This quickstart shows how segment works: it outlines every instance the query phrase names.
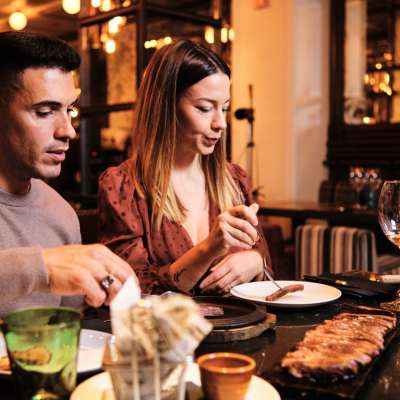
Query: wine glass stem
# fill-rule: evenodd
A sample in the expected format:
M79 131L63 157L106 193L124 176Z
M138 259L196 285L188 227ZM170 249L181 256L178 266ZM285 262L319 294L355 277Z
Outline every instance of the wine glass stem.
M357 193L357 207L361 207L360 199L360 195L361 189L358 188L356 189Z

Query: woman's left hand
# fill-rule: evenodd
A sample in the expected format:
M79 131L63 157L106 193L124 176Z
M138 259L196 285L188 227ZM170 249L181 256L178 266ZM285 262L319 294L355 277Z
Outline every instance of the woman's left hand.
M262 279L263 267L263 261L259 252L254 250L250 250L232 254L226 257L219 263L211 269L212 273L200 283L201 295L223 295L230 292L231 288L240 284L250 282L255 278Z

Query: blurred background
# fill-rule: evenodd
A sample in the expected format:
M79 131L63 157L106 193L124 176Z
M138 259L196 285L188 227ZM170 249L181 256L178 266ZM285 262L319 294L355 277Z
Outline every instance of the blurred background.
M354 166L379 172L381 181L399 176L400 158L400 140L398 134L400 115L397 87L400 76L400 0L96 0L0 0L0 31L19 30L42 33L64 39L82 55L82 67L74 75L79 101L73 115L73 123L78 136L72 141L60 177L48 182L77 209L96 209L97 178L107 167L121 163L126 157L136 93L142 72L156 50L171 41L174 36L184 36L202 43L217 52L232 67L232 104L228 118L229 160L249 169L249 120L235 118L235 110L253 109L251 171L253 188L260 201L334 201L335 188L344 183L352 198L344 201L354 202L355 191L349 179L350 168ZM271 221L281 225L285 239L292 234L290 218L271 217ZM368 201L366 192L360 196L364 204Z

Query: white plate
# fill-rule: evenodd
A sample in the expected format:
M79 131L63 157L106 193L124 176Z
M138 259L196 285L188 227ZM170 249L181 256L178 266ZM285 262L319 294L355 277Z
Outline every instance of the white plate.
M231 289L231 294L237 297L257 302L258 303L278 308L301 308L317 306L335 300L341 296L341 291L331 286L312 282L300 281L276 281L282 287L295 284L304 284L304 291L291 293L273 302L265 300L266 296L270 295L278 290L274 283L267 281L263 281L261 282L252 282L236 286Z
M102 332L92 330L82 329L80 335L80 344L78 358L77 373L83 373L92 372L101 369L103 356L106 342L112 335ZM6 347L3 334L0 334L0 358L8 355L7 354ZM0 371L0 376L11 376L11 371Z
M115 397L110 376L108 372L104 372L88 379L80 384L74 391L69 399L73 400L115 400ZM281 400L280 395L274 387L264 380L256 376L253 375L249 389L244 400ZM187 384L188 394L189 400L199 400L204 397L201 388L199 369L197 364L190 364L186 373L185 380Z

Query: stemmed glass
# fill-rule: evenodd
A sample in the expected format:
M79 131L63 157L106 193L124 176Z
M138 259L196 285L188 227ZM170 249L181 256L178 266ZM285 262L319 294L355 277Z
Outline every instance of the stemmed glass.
M367 180L367 185L370 190L374 191L380 188L382 184L382 180L380 176L380 170L376 168L371 168L367 170L366 178Z
M386 237L394 244L400 248L400 181L386 181L383 186L378 203L378 216L380 225ZM400 300L399 298L394 301L387 303L382 303L381 307L395 311L400 311Z
M360 193L361 191L364 187L366 183L367 179L364 169L365 168L359 167L350 167L350 183L353 188L357 191L357 203L352 207L359 209L363 208L364 207L360 205Z

